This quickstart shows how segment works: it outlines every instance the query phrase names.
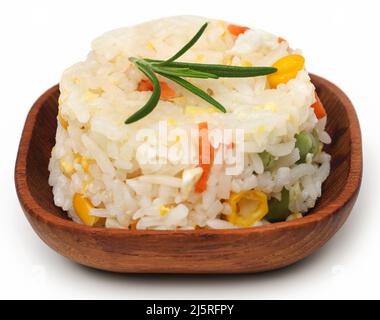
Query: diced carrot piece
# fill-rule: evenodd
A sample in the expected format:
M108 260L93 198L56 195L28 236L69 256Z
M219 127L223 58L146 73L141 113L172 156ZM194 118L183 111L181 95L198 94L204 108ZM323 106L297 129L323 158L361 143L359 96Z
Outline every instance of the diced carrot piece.
M144 80L141 80L138 84L137 90L140 91L152 91L153 89L153 85L151 81L146 79L142 79Z
M235 145L232 141L231 143L227 145L227 149L234 149Z
M176 93L173 88L172 88L165 82L161 81L160 84L161 90L161 94L160 98L163 100L168 100L172 99L176 97ZM153 85L151 81L147 79L142 79L138 84L137 90L140 91L153 91Z
M203 170L202 175L198 181L195 186L195 192L199 193L203 193L207 188L207 183L211 168L211 163L213 159L213 149L208 139L208 126L207 122L203 122L198 124L199 136L199 165Z
M324 118L327 114L325 109L320 99L317 94L315 94L316 100L316 101L312 106L312 107L317 118L318 119Z
M165 82L160 82L161 90L161 97L159 97L163 100L168 100L172 99L176 97L176 93L173 88L172 88Z
M250 28L243 26L241 26L233 24L229 24L227 30L233 35L237 36L245 32L250 29Z
M278 41L277 39L278 43L286 42L286 40L284 38L280 37L278 37Z

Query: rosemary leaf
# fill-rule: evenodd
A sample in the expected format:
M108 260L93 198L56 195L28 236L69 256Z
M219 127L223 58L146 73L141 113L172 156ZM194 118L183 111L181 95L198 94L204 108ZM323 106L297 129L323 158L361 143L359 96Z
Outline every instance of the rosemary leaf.
M148 78L153 84L153 90L152 94L150 98L144 106L128 118L125 122L125 124L130 124L139 120L143 118L147 115L152 112L157 105L159 101L161 93L160 83L156 76L152 70L146 62L145 63L139 60L135 61L137 66Z
M254 77L268 75L276 72L278 69L271 67L248 67L232 66L216 64L204 64L181 62L171 62L164 65L168 67L179 68L188 68L195 71L200 71L213 74L219 77L229 77L233 78L238 77ZM155 66L156 62L159 66L162 60L154 60L148 59L145 61L151 62Z
M165 67L167 66L163 67L152 65L153 72L154 71L158 73L164 74L181 77L196 78L202 78L204 79L211 78L215 79L220 78L216 75L208 72L199 71L197 70L193 70L189 68Z
M201 37L208 25L208 22L206 22L199 30L191 40L181 49L174 55L172 57L161 63L162 65L166 65L168 63L178 59L180 57L190 49L198 40Z

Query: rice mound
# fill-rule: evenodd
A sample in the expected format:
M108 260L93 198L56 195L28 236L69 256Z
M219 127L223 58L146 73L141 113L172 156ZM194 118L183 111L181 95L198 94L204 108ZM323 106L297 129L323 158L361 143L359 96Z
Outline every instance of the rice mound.
M130 56L158 59L167 59L180 49L197 31L206 19L197 17L182 16L167 18L109 32L93 41L92 48L85 61L77 63L64 72L60 83L59 118L56 139L49 165L49 182L53 190L55 204L65 210L75 222L84 223L72 205L75 194L83 195L91 203L90 216L99 217L105 227L165 230L205 228L217 229L240 227L228 221L232 206L227 202L231 195L251 190L260 190L270 199L281 199L281 192L284 188L289 191L289 219L300 217L314 207L316 201L321 195L321 188L330 171L330 156L321 150L314 155L309 154L304 162L300 163L300 154L295 145L296 135L302 132L314 132L321 144L331 143L325 129L326 117L318 120L311 107L315 101L315 89L306 70L300 71L294 79L273 89L268 88L267 77L246 78L194 79L188 80L211 94L227 108L228 113L222 113L181 87L163 78L176 91L176 97L167 101L161 100L153 112L137 122L127 125L123 122L143 106L152 93L136 90L144 76L129 60ZM301 51L291 49L287 41L279 42L277 36L258 29L249 30L236 37L228 32L226 22L207 19L209 26L198 42L179 60L188 62L226 64L241 66L271 66L281 58ZM199 164L186 162L180 136L176 136L177 129L187 132L197 129L200 122L207 122L209 129L244 129L244 166L232 175L226 173L227 163L212 165L206 189L203 193L194 192L195 177L199 178ZM166 120L168 135L174 138L167 142L152 139L149 144L153 150L160 141L177 151L178 158L163 154L160 162L148 161L151 153L142 149L137 133L144 129L159 136L162 122ZM264 151L270 154L274 162L270 168L265 168L261 155ZM198 151L198 138L190 139L190 149ZM270 223L264 218L251 224L257 226ZM210 140L217 154L218 142Z

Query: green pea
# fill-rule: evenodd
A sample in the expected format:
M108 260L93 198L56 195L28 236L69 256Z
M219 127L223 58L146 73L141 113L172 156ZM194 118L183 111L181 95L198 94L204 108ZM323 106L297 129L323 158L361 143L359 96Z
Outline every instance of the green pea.
M272 223L277 222L285 221L286 219L290 214L291 213L289 209L289 191L286 189L284 187L281 193L281 201L278 200L274 198L270 199L268 203L269 211L267 215L265 217L266 220Z
M300 155L300 160L296 163L305 163L307 154L312 153L313 145L313 137L310 133L304 132L302 132L296 135L296 145L295 143L296 148L298 148Z
M276 158L269 153L270 152L265 151L259 154L259 155L263 163L264 169L264 170L268 170L272 169L275 163Z
M312 132L312 134L313 146L311 152L314 155L316 155L321 152L323 145L320 141L319 138L317 131L317 130L314 129Z

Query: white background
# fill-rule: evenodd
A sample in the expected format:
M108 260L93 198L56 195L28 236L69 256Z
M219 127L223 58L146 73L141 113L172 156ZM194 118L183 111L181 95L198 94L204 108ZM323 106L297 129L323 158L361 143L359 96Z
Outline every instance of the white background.
M211 299L380 298L380 189L379 182L380 144L380 101L379 97L380 75L380 29L378 1L323 1L269 1L215 0L99 1L13 1L0 1L0 95L1 120L0 193L2 209L0 215L0 298L75 298L168 299ZM292 46L302 48L306 57L309 71L319 74L338 84L351 98L356 108L362 128L364 159L364 175L361 193L350 218L341 230L324 248L302 262L283 270L258 275L222 276L119 275L91 270L72 263L48 248L35 234L24 217L17 199L13 180L14 166L20 135L26 115L33 102L43 91L59 81L62 70L85 57L93 38L111 29L169 15L194 14L221 19L268 30L289 40Z

